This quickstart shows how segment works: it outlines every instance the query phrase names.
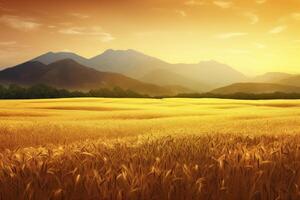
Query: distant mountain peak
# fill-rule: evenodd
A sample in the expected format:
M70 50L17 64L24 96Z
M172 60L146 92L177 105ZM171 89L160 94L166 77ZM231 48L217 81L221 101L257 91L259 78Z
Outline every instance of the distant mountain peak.
M41 55L54 55L56 53L52 51L48 51L50 52L47 52Z
M44 53L32 60L30 61L37 61L41 58L46 57L52 57L57 53L50 51L45 53Z
M133 52L142 53L137 51L138 50L130 49L108 49L103 52Z
M85 65L87 61L87 59L74 53L70 52L52 52L52 51L41 55L31 61L38 61L42 63L47 65L55 62L61 60L67 59L71 59L81 64Z
M146 58L146 55L141 52L131 49L123 50L120 50L108 49L106 50L101 54L90 59L94 59L98 57L111 56L122 56L120 55L127 56L145 56ZM149 55L148 57L150 57Z
M139 51L132 49L128 49L123 51L126 51L124 52L132 53L141 54L145 55L145 54Z
M115 52L117 50L112 49L108 49L106 50L101 54L109 54Z
M75 55L80 56L75 53L66 51L58 51L56 52L52 51L48 51L50 52L47 52L39 56L39 57L43 56L47 56L62 55Z

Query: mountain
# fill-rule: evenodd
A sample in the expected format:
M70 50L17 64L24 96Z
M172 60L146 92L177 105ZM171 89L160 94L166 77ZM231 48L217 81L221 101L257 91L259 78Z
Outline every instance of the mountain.
M48 53L38 57L33 61L39 61L46 64L60 60L63 58L70 58L86 66L91 67L97 70L105 72L113 72L122 74L141 81L146 81L152 84L158 84L161 86L166 86L166 84L179 85L198 91L207 91L213 88L219 87L233 83L246 81L247 77L241 73L229 66L215 61L205 61L195 64L171 64L156 58L131 49L127 50L114 50L110 49L99 55L89 59L84 58L72 53ZM163 74L158 77L156 76L160 70ZM174 75L174 78L170 77Z
M276 84L268 83L237 83L224 87L219 88L212 91L211 92L211 93L220 94L225 94L244 93L254 93L252 94L267 93L279 92L290 93L300 93L300 87L291 86L285 85Z
M162 72L166 75L165 71L169 71L169 73L176 76L173 80L167 76L160 75L161 79L166 79L170 81L174 80L173 84L186 86L191 85L191 81L198 82L200 87L196 87L197 91L203 89L203 85L209 85L211 88L226 85L231 83L245 81L247 77L229 66L215 61L204 61L197 64L171 64L161 60L133 50L107 50L102 54L91 59L90 60L90 66L102 71L111 71L120 73L144 81L146 77L146 82L156 83L157 76L150 76L153 75L157 75L158 70ZM158 84L162 84L163 81L158 81ZM181 78L177 77L181 75ZM178 82L175 80L181 80ZM194 87L190 89L196 89Z
M284 79L286 79L293 76L294 75L286 73L278 72L271 72L258 76L257 76L250 81L254 82L271 83L277 83Z
M89 60L90 66L98 70L103 71L108 71L120 73L129 76L133 78L139 78L143 77L147 73L153 70L157 69L162 68L169 65L169 64L163 61L158 59L130 49L128 50L115 50L109 49L103 53L98 56L94 57Z
M48 52L33 59L30 61L37 61L47 65L58 61L66 59L70 59L75 61L83 65L88 65L88 59L85 58L74 53L68 52L56 52L58 53L52 52Z
M151 71L141 78L144 82L151 83L152 83L154 80L156 84L166 86L170 86L176 84L183 87L188 88L193 92L201 92L206 91L213 88L210 88L212 87L205 84L192 80L174 72L164 69L157 69Z
M0 72L0 83L4 84L13 83L14 83L22 85L26 85L30 84L34 80L43 75L47 68L45 64L35 61L31 62L27 62L23 64L15 66L16 67L7 68L1 71Z
M117 73L101 72L91 68L86 67L70 59L64 59L47 65L37 61L29 62L10 68L4 70L0 72L0 84L9 84L13 83L27 86L41 83L60 88L85 91L92 89L103 88L108 88L119 87L123 89L129 89L143 94L156 95L167 95L174 94L169 89L151 84L144 83Z
M210 60L212 61L203 61L197 64L176 64L172 66L172 69L177 72L177 73L189 78L189 79L198 81L199 82L203 83L213 88L219 87L233 83L238 82L242 82L247 81L247 77L241 73L229 66L225 64L220 63L216 61Z

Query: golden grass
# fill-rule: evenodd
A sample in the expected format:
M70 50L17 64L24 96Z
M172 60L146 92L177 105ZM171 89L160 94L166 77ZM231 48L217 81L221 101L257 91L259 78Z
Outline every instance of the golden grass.
M250 101L203 99L86 99L77 99L4 101L0 101L0 199L154 199L161 200L202 199L223 200L256 199L300 199L299 185L300 181L299 171L300 167L300 101Z

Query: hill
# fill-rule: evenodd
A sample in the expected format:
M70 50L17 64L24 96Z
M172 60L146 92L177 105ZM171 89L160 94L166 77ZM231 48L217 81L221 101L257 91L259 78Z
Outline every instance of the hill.
M282 84L294 86L300 87L300 75L295 75L288 77L279 81L280 84Z
M86 67L70 59L64 59L66 60L61 60L48 65L36 61L32 62L28 62L11 68L6 69L0 72L0 84L17 84L27 86L38 84L45 84L53 87L85 91L100 88L108 88L119 87L123 89L129 89L143 94L154 95L165 95L176 94L169 90L169 89L151 84L144 83L117 73L101 72L91 68Z
M220 94L225 94L244 93L249 93L253 94L268 93L280 92L287 93L300 93L300 87L291 86L285 85L276 84L268 83L236 83L231 85L219 88L212 91L211 92L211 93Z

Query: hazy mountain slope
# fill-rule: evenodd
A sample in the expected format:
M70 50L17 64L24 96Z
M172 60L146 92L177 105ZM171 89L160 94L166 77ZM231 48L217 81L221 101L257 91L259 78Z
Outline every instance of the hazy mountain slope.
M238 92L245 93L251 93L255 94L262 93L284 92L285 93L299 93L300 91L300 87L291 86L285 85L276 84L268 83L236 83L231 85L213 90L211 93L222 94L227 94L240 93Z
M130 89L140 93L152 95L167 95L174 94L168 89L151 84L147 84L120 74L115 73L101 72L91 68L86 67L70 59L66 59L64 60L58 61L49 65L45 65L38 62L29 62L4 70L0 72L0 82L5 84L14 83L24 85L31 85L41 83L60 88L75 90L87 90L101 88L108 88L119 87L125 89Z
M218 87L226 85L237 82L240 82L247 81L247 77L241 73L229 66L215 61L204 61L197 64L178 64L174 65L173 70L180 74L193 80L196 80L200 82L204 83L213 87Z
M30 61L37 61L47 65L61 60L67 59L71 59L83 65L89 65L89 63L88 59L85 58L74 53L68 52L48 52L33 59Z
M189 93L195 93L195 90L189 89L189 88L178 85L166 85L162 87L167 88L170 92L170 93L174 94L178 95L176 94Z
M284 79L294 76L291 74L279 72L269 72L262 75L258 76L257 76L250 80L253 82L272 83L277 83L281 81L283 79Z
M90 59L90 66L91 66L102 71L111 71L121 73L140 80L147 80L147 82L156 83L156 79L151 78L151 73L155 72L156 74L160 69L166 76L166 70L171 73L176 74L190 81L183 81L183 78L176 77L172 80L171 78L165 78L169 81L174 81L173 84L182 85L186 86L191 84L192 81L205 85L212 87L217 87L236 82L246 81L247 77L241 73L229 66L215 61L204 61L197 64L171 64L133 50L107 50L102 54L94 58ZM164 76L160 76L161 80ZM163 82L162 80L158 82Z
M24 85L35 83L38 78L39 77L43 75L47 68L47 65L44 64L36 61L32 62L28 62L18 65L17 66L5 69L0 72L0 83L4 84L13 83Z
M109 49L103 53L98 56L94 57L89 60L90 66L92 66L96 69L102 71L108 71L120 73L134 78L138 78L142 77L147 73L155 69L158 69L170 65L163 61L158 59L133 50L115 50Z
M156 84L159 85L163 86L174 85L174 83L183 87L188 88L193 91L200 92L207 91L211 89L212 89L212 87L196 81L194 81L181 75L171 71L164 69L157 69L147 73L144 77L140 78L145 82L151 83L155 81Z

